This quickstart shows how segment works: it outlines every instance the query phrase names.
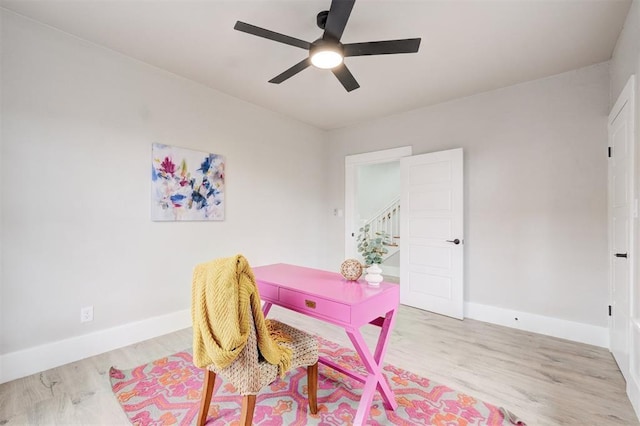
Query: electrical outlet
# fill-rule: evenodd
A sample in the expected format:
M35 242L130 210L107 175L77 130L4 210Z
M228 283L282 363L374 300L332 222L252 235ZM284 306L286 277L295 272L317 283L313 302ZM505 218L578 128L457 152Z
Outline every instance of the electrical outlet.
M92 306L81 307L80 320L81 323L93 321L93 306Z

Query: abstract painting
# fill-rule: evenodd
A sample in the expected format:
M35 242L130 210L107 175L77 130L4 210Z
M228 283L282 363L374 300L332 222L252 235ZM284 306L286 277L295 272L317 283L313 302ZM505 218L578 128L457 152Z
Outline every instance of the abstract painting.
M153 144L152 153L152 176L151 219L155 221L197 221L224 220L224 184L225 180L224 157L214 154L160 144Z

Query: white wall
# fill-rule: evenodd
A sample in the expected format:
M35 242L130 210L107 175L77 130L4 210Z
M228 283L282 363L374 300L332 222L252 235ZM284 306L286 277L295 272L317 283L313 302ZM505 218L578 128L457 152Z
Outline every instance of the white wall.
M617 42L610 64L610 106L613 106L631 75L636 74L636 83L635 104L636 114L635 121L636 125L635 158L635 199L640 198L640 0L634 0L627 16L624 27ZM627 384L627 392L638 416L640 416L640 313L640 257L637 252L640 242L640 227L636 219L635 224L635 231L636 253L631 253L636 272L633 292L632 315L634 319L631 323L631 348L630 352L631 360L631 378Z
M341 206L344 199L344 156L408 145L413 145L413 155L459 147L465 149L465 299L468 306L483 306L508 314L512 312L529 313L532 319L553 318L577 331L584 324L588 333L595 332L594 342L601 344L606 341L608 293L607 284L606 160L608 99L608 64L604 63L552 77L408 112L330 132L330 205ZM344 224L337 221L330 221L330 263L339 264L342 255Z
M634 0L629 11L622 31L617 41L610 63L610 104L612 107L619 96L627 81L632 74L638 74L640 68L640 0Z
M326 133L33 22L3 10L2 15L2 227L2 323L0 355L14 363L32 347L45 352L48 344L176 312L189 312L192 268L198 262L243 252L254 266L274 262L287 262L318 267L324 265L324 230L329 213L326 209ZM226 220L222 222L150 222L151 144L156 142L211 152L226 156ZM79 322L80 307L94 305L95 321L83 324Z
M357 167L357 217L362 221L370 220L374 215L384 208L394 199L400 196L400 166L398 161L392 162L363 165Z
M344 224L341 217L327 217L330 209L344 204L344 156L412 144L414 155L457 147L465 148L466 203L466 302L600 327L606 327L607 282L606 267L606 120L609 102L607 63L330 132L328 138L323 132L3 11L2 16L2 126L0 160L2 260L1 264L0 369L8 358L18 362L24 354L38 355L61 342L87 343L141 321L189 311L191 267L197 262L242 251L254 265L280 261L336 269L344 257ZM227 218L224 222L154 223L149 220L150 151L153 141L223 154L227 160ZM612 61L611 94L630 70L638 70L637 37L630 36L617 55ZM95 322L79 325L80 306L95 305ZM638 0L633 1L630 17L638 22Z

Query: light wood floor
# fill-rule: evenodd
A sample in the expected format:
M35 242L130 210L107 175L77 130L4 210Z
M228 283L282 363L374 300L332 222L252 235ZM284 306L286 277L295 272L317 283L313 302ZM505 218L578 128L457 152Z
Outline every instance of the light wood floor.
M625 393L623 379L608 351L600 348L470 320L458 321L402 305L385 361L512 411L532 426L537 425L640 425ZM181 331L0 385L0 425L73 424L126 425L127 420L112 394L108 378L109 367L130 368L190 347L191 343L191 329ZM274 306L269 315L349 347L350 343L343 330ZM363 330L367 342L373 346L378 328L367 325Z

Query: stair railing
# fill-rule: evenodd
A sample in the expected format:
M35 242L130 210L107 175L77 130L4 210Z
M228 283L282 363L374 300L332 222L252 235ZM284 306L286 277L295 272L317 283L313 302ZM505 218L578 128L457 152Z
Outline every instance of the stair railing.
M388 241L385 242L386 245L395 246L397 245L396 240L400 235L400 199L398 196L375 214L367 221L362 226L370 225L370 234L373 236L378 232L385 232L389 237Z

